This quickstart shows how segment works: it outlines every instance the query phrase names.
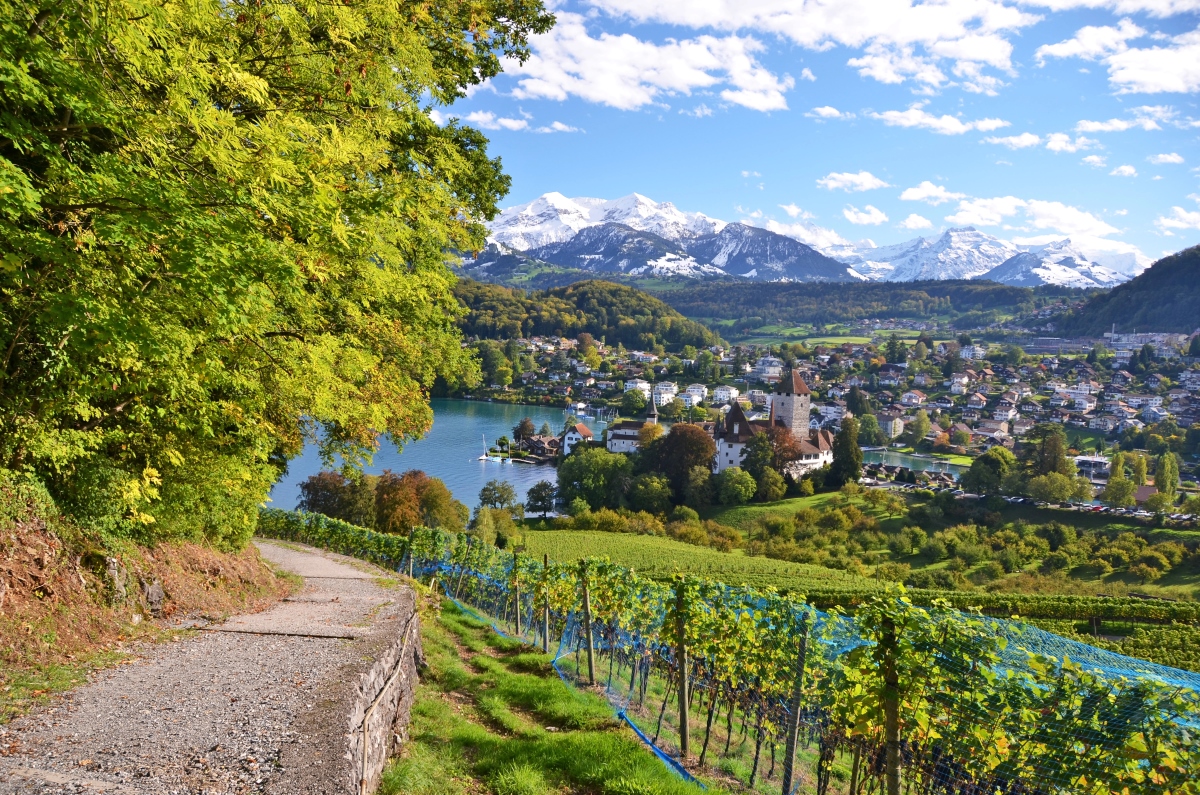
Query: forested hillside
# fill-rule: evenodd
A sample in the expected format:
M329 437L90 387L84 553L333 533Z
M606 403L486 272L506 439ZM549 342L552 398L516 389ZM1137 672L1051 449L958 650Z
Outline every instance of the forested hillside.
M959 280L898 283L807 284L789 283L705 283L661 294L664 300L688 317L735 320L750 327L776 322L829 324L878 317L928 318L934 316L959 316L974 312L981 319L989 312L1026 312L1057 297L1083 295L1082 291L1050 287L1024 288L983 281L963 281Z
M572 337L585 331L613 346L619 343L629 348L653 348L659 345L675 351L686 345L704 347L720 343L720 338L703 325L688 319L659 299L635 288L604 281L586 281L542 291L527 291L463 279L455 286L455 293L468 311L459 324L466 335L492 339L502 339L535 335L559 335Z
M1147 331L1189 333L1200 327L1200 245L1161 259L1133 280L1095 297L1077 312L1064 318L1059 327L1065 332L1076 335L1098 336L1115 326L1122 332Z

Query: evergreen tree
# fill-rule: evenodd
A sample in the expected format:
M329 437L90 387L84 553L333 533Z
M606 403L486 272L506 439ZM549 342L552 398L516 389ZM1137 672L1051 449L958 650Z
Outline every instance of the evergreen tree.
M1027 433L1022 448L1021 459L1030 478L1055 472L1071 477L1076 476L1077 470L1073 462L1066 454L1067 446L1066 433L1062 426L1056 423L1038 423Z
M843 421L841 429L834 438L833 453L834 459L829 471L830 485L836 489L850 482L857 482L861 476L863 456L858 441L858 421L853 418L848 418Z
M1177 495L1179 482L1179 464L1175 452L1166 452L1157 458L1155 476L1155 486L1158 492L1173 498Z

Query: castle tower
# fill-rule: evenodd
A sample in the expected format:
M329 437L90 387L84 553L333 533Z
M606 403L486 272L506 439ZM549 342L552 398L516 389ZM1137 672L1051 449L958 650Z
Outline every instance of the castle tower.
M811 392L796 370L788 370L783 375L772 398L772 413L788 427L796 438L808 438L811 406Z

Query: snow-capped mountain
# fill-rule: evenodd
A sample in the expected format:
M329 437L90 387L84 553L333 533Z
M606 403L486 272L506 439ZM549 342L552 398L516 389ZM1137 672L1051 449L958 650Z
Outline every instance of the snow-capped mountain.
M524 252L527 257L563 267L601 273L617 272L637 276L668 276L698 278L724 276L725 272L718 267L696 260L679 244L653 232L634 229L626 225L611 222L584 228L567 240L532 248Z
M1047 284L1077 288L1108 288L1129 280L1128 276L1097 264L1073 246L1070 240L1064 240L1020 252L985 274L983 278L1007 284L1022 286L1035 286Z
M978 231L971 227L949 229L935 239L917 238L902 243L885 246L876 246L870 241L826 252L831 256L851 266L865 277L873 280L902 281L954 279L972 279L983 275L1019 252L1018 248L1013 244Z
M684 240L682 244L689 254L722 270L727 274L752 279L770 281L846 281L863 279L856 271L792 238L760 228L732 222L716 233Z
M651 232L667 239L675 240L718 232L725 226L725 222L710 218L700 213L687 213L679 210L670 202L659 203L636 193L614 200L608 200L584 197L568 198L557 192L545 193L531 202L504 209L490 225L489 240L519 251L524 251L549 244L568 241L584 228L604 224L621 224L639 231Z
M1017 285L1049 284L1085 288L1110 287L1136 275L1144 257L1114 249L1101 251L1063 239L1039 245L1019 245L967 227L949 229L934 238L918 237L896 244L876 245L871 239L849 244L827 229L829 245L793 224L772 230L747 223L730 223L701 214L681 211L670 202L659 203L637 193L613 200L582 197L570 198L554 191L503 211L489 226L489 247L466 265L468 275L487 279L549 265L579 271L646 276L701 278L730 277L769 281L904 281L984 278Z

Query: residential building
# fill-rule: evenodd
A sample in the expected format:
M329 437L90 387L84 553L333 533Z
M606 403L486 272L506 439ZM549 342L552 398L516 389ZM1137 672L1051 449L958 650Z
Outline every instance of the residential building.
M914 407L922 405L926 402L927 396L919 390L911 390L901 395L901 402L903 406Z
M569 455L576 445L583 443L590 443L594 436L591 430L581 423L579 423L566 430L561 439L560 445L564 455Z
M728 403L737 399L740 393L738 389L730 386L720 385L713 390L713 403L718 405Z

